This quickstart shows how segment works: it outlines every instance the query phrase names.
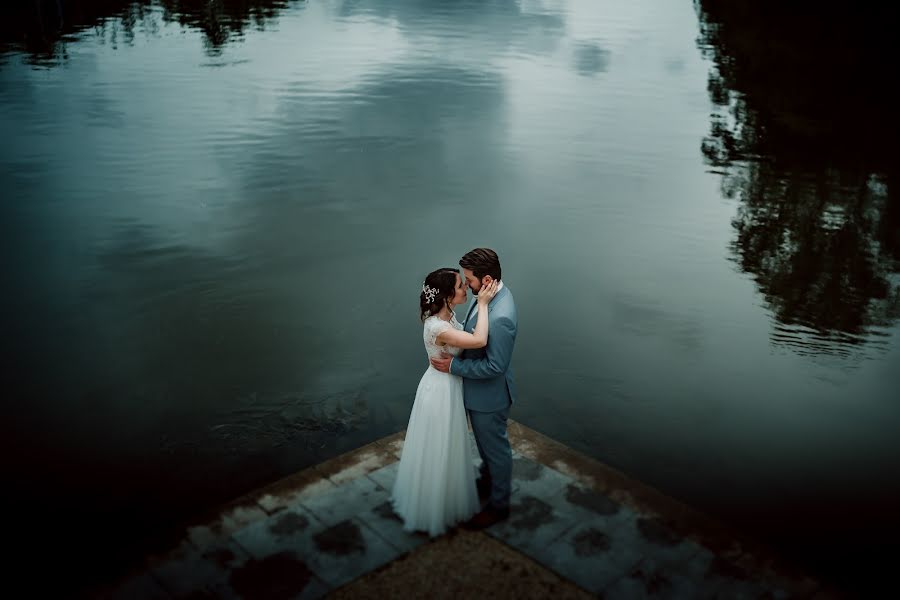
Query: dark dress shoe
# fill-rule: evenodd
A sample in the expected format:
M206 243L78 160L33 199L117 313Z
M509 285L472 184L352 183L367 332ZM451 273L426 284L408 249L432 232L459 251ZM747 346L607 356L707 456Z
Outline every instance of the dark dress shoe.
M489 506L464 523L462 527L469 530L482 530L508 518L510 513L509 508L503 509L497 509Z

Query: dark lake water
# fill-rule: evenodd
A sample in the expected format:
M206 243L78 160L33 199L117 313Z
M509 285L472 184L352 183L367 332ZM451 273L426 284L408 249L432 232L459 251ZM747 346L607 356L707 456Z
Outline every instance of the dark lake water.
M857 592L884 576L900 530L900 219L897 97L889 20L870 7L829 12L805 2L793 12L771 1L538 0L80 1L34 0L0 8L0 248L2 252L6 467L16 497L48 532L29 526L23 548L52 546L76 580L96 581L166 544L177 524L252 488L405 427L418 379L427 366L416 310L423 275L484 244L497 250L520 312L520 332L514 359L521 397L510 416L775 546L804 567Z

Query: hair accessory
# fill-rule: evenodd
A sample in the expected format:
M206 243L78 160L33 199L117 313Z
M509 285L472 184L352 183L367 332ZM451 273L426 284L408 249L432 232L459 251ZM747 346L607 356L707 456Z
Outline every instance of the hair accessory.
M435 298L438 293L438 288L433 288L426 284L423 284L422 290L426 297L429 303L433 303Z

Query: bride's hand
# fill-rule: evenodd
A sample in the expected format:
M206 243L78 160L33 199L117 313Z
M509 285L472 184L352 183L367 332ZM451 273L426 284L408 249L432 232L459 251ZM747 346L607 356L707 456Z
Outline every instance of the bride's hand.
M477 295L477 302L480 304L487 305L495 296L497 292L498 284L497 280L492 280L488 285L483 286Z

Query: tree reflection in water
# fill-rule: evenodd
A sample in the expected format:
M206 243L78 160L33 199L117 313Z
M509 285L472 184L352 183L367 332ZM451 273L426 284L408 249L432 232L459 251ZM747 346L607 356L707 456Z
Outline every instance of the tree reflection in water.
M98 34L112 37L113 42L131 43L137 26L153 28L150 14L158 12L164 21L173 22L203 31L207 53L217 55L226 43L240 37L248 26L262 28L285 8L291 5L302 4L305 0L18 0L0 3L0 54L13 50L25 51L33 63L50 63L67 58L66 46L78 33L95 27Z
M742 270L752 275L778 322L772 341L806 353L853 353L863 342L872 342L900 317L900 211L897 164L893 150L898 131L898 92L890 86L894 68L890 61L888 20L869 5L862 8L844 5L838 10L807 2L695 0L701 28L699 46L713 64L707 89L717 109L702 147L705 158L721 175L724 195L741 201L733 223L737 235L732 245L733 257Z

